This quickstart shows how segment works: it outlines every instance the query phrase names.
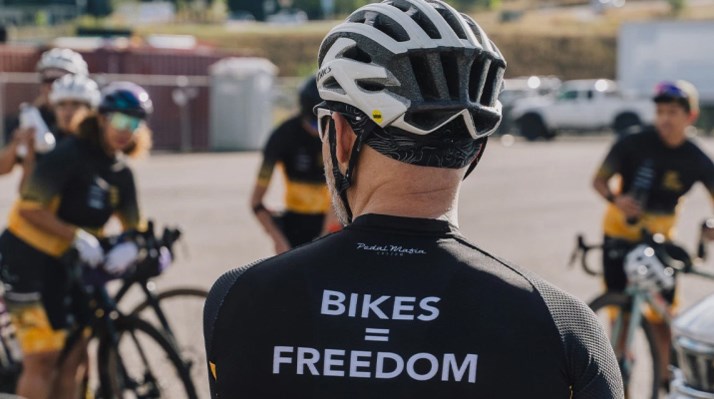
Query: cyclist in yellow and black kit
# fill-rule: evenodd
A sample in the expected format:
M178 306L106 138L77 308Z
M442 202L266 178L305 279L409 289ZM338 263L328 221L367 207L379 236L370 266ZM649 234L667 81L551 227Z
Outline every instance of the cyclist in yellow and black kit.
M79 53L69 49L59 48L54 48L43 53L36 67L40 80L40 93L31 104L38 110L43 120L58 143L66 136L66 128L58 116L56 108L57 98L51 98L52 91L56 93L55 82L68 75L88 77L88 69L87 64ZM10 128L5 138L6 146L0 150L0 175L10 173L16 164L21 164L23 168L23 182L30 173L35 160L35 155L34 131L28 128L18 128L16 120L9 123ZM24 146L27 150L25 156L18 156L18 146ZM77 93L73 93L73 100L77 100ZM65 106L62 110L66 113L69 108ZM62 95L60 100L67 100L66 96Z
M7 228L0 237L1 276L7 290L6 301L23 350L23 371L18 383L17 394L29 398L76 398L86 362L86 342L76 345L58 369L57 361L65 340L66 330L83 317L83 299L80 294L69 290L67 271L59 258L73 246L83 262L95 268L102 262L105 271L119 275L135 260L135 253L110 251L106 257L97 238L110 217L118 216L124 229L140 228L140 217L133 174L123 159L122 153L132 156L144 154L150 146L150 132L143 121L153 108L148 94L139 86L126 82L117 82L109 85L103 92L98 113L88 115L77 127L77 134L66 139L54 150L40 160L11 211Z
M661 82L656 88L653 100L656 104L655 127L623 138L612 147L596 174L593 183L595 190L609 202L604 219L605 249L603 253L604 276L607 290L623 292L628 282L623 267L625 255L640 241L643 227L653 234L659 233L669 240L673 238L680 200L697 181L702 183L714 197L714 163L694 142L687 138L686 130L696 119L699 112L698 95L694 85L685 81ZM651 315L651 320L661 336L658 340L665 349L659 351L668 358L669 332L662 322ZM665 299L676 304L674 289L662 293ZM619 179L618 188L610 191L609 181L617 175ZM669 364L665 358L663 365Z
M258 220L273 240L276 253L282 253L293 247L309 242L326 231L334 229L337 222L332 216L329 193L325 181L320 141L317 129L317 120L312 111L313 107L322 101L317 90L315 78L311 77L303 83L299 95L301 112L283 123L272 133L263 151L263 160L251 200L251 206ZM263 205L263 199L270 183L276 165L281 165L285 179L285 212L277 217Z

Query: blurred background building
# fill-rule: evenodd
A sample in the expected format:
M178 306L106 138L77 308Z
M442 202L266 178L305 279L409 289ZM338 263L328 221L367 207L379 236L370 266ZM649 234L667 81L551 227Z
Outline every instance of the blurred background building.
M0 108L3 126L16 115L18 103L32 97L37 81L33 66L42 51L53 46L71 47L84 55L95 78L102 84L115 79L130 79L148 87L158 106L153 122L157 150L206 150L255 149L273 125L295 110L294 91L298 81L316 68L316 53L322 38L347 12L371 1L361 0L0 0L0 69ZM591 134L626 133L629 127L649 123L648 111L633 105L647 99L655 81L683 79L692 81L700 90L703 112L697 126L707 134L714 128L714 81L708 72L714 70L714 41L702 39L714 36L714 0L475 0L450 0L451 5L468 10L483 25L509 61L506 86L502 96L507 118L499 132L526 136L530 139L552 138L559 134ZM238 111L225 120L215 120L226 111L214 112L211 98L224 100L229 89L213 92L231 83L237 111L246 98L260 97L257 102L267 109L268 123L255 120L256 111ZM546 111L567 117L562 108L580 115L571 123L553 119ZM244 68L233 62L218 64L222 59L249 57ZM578 83L579 91L566 90L571 80L586 80L591 83ZM600 80L612 81L602 93L595 86ZM269 89L264 89L267 75L272 76ZM227 73L226 64L240 71ZM266 62L253 63L256 56ZM267 66L256 72L255 65Z

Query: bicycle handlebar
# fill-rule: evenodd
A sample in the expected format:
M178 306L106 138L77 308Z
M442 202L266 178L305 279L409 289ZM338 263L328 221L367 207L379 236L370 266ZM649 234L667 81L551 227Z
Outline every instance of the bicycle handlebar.
M162 258L162 248L166 249L173 258L173 247L182 234L181 229L165 227L161 237L157 239L154 230L154 222L149 220L145 231L137 230L127 231L119 235L103 238L100 242L106 251L121 243L132 242L139 248L140 256L136 261L136 266L127 275L115 276L104 271L101 267L94 269L85 268L76 249L72 248L61 257L63 263L69 266L71 275L74 282L83 281L93 285L102 285L113 279L122 278L138 281L156 276L162 273L168 265Z
M707 259L707 252L705 236L704 232L708 229L714 229L714 219L707 219L701 224L697 246L696 257L687 262L672 258L663 250L658 250L658 255L665 264L678 272L695 275L711 279L714 279L714 273L701 270L695 267L695 263L702 262ZM569 265L572 268L580 256L580 263L582 268L588 275L597 276L603 273L590 267L586 259L589 251L596 249L605 249L605 244L600 244L590 245L585 243L584 235L579 233L576 237L576 246L570 258ZM654 247L662 247L663 241L658 239L645 229L643 229L643 241Z
M601 274L597 271L590 268L589 264L587 262L587 253L592 250L597 249L603 249L603 244L591 245L587 245L584 238L583 234L578 234L576 237L576 247L571 255L569 263L569 267L573 267L577 261L578 257L580 257L580 262L581 266L586 273L593 276L597 276Z

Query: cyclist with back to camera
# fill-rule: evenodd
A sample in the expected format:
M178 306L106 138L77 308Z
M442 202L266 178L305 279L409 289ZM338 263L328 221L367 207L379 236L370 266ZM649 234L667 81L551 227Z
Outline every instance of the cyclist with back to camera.
M276 253L282 253L293 247L309 242L329 230L334 222L330 206L329 194L326 187L321 152L321 146L317 130L316 119L311 109L321 101L317 89L315 78L311 77L304 82L299 90L300 113L280 125L271 135L263 151L263 160L251 199L251 206L256 217L273 241ZM281 216L275 216L262 203L272 177L274 168L278 163L282 166L285 179L285 203L286 211Z
M2 255L1 276L7 288L6 302L24 354L22 374L18 383L17 394L29 398L76 398L87 363L86 341L75 345L65 360L57 367L58 356L65 342L66 333L75 320L85 318L83 298L75 292L67 292L67 269L59 259L68 248L74 247L83 262L93 267L103 263L108 273L121 274L135 259L137 250L134 244L121 244L108 253L106 259L97 237L111 216L118 216L124 229L136 228L141 224L133 175L122 155L138 156L147 152L150 146L150 132L143 121L153 108L148 95L141 87L129 82L116 82L103 90L98 112L87 116L76 129L76 135L66 139L58 147L40 160L11 212L7 228L0 237L0 251Z
M698 180L714 195L714 163L694 142L687 138L686 130L696 119L699 113L698 95L694 85L685 81L659 83L655 89L656 117L654 127L620 139L610 150L593 180L593 187L609 202L604 219L604 244L603 259L604 277L607 289L611 291L624 291L627 283L623 264L626 254L641 241L643 228L653 234L663 234L669 241L673 238L678 202ZM662 376L668 375L667 367L669 363L670 333L665 323L653 314L647 317L653 325L659 350L662 355ZM671 304L676 305L675 288L663 292L664 298ZM609 182L616 174L620 177L618 187L611 192ZM708 238L712 238L712 231L707 229Z
M65 137L67 132L61 128L57 129L57 115L50 96L54 82L66 75L88 75L88 69L86 63L80 54L69 49L55 48L43 53L36 67L40 77L40 92L32 104L39 112L46 125L54 136L55 141L59 142ZM31 128L10 128L12 135L6 140L9 144L0 151L0 175L11 172L15 164L19 163L23 165L23 181L31 174L31 168L35 160L35 146L42 143L34 143L34 132ZM26 148L25 156L18 156L18 146Z
M327 176L337 214L347 225L345 229L282 255L228 272L214 284L204 310L204 327L213 398L465 398L622 399L622 384L612 348L586 305L525 270L481 250L461 235L457 222L458 193L463 178L477 165L488 139L502 118L498 97L506 64L500 52L473 20L440 1L392 0L361 7L326 36L319 51L318 87L324 102L316 107Z

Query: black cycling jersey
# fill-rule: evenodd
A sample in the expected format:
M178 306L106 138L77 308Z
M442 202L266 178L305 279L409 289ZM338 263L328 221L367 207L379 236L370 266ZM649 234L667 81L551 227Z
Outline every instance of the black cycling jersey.
M708 156L696 145L691 140L686 140L683 144L676 148L667 147L656 131L651 128L641 133L626 136L612 147L601 168L600 173L605 177L609 177L616 173L622 175L621 192L626 193L631 192L639 170L644 165L650 163L654 172L654 178L649 188L645 205L648 212L663 214L673 214L680 198L698 181L702 182L714 196L714 164Z
M286 180L285 204L288 211L305 214L313 214L324 213L329 209L330 201L325 181L322 153L321 139L305 130L302 118L298 116L288 120L278 127L271 135L263 151L263 162L260 168L258 183L267 187L271 178L275 165L280 164L284 169Z
M267 260L228 272L216 282L207 300L204 315L204 330L212 398L488 398L598 399L623 398L622 381L612 349L590 310L582 303L531 274L494 257L472 245L461 236L457 228L444 221L363 214L342 231Z
M702 182L713 196L714 194L714 164L705 153L691 141L687 140L677 148L670 148L662 140L656 130L649 129L640 133L626 136L614 145L598 171L598 176L607 179L616 174L621 176L620 187L616 192L633 195L643 204L644 212L638 221L628 220L622 211L613 204L609 205L604 218L604 232L609 237L637 242L641 239L641 232L644 227L652 233L660 233L671 239L676 221L677 203L691 188L698 181Z
M54 256L58 256L65 250L68 243L61 242L55 237L50 237L17 215L20 208L44 207L51 210L63 221L95 232L103 227L114 213L119 216L125 228L135 228L140 220L139 215L136 190L132 172L124 162L108 155L96 145L87 140L71 137L66 139L53 151L44 156L38 163L31 177L21 191L21 200L11 213L8 227L11 232L37 249Z

